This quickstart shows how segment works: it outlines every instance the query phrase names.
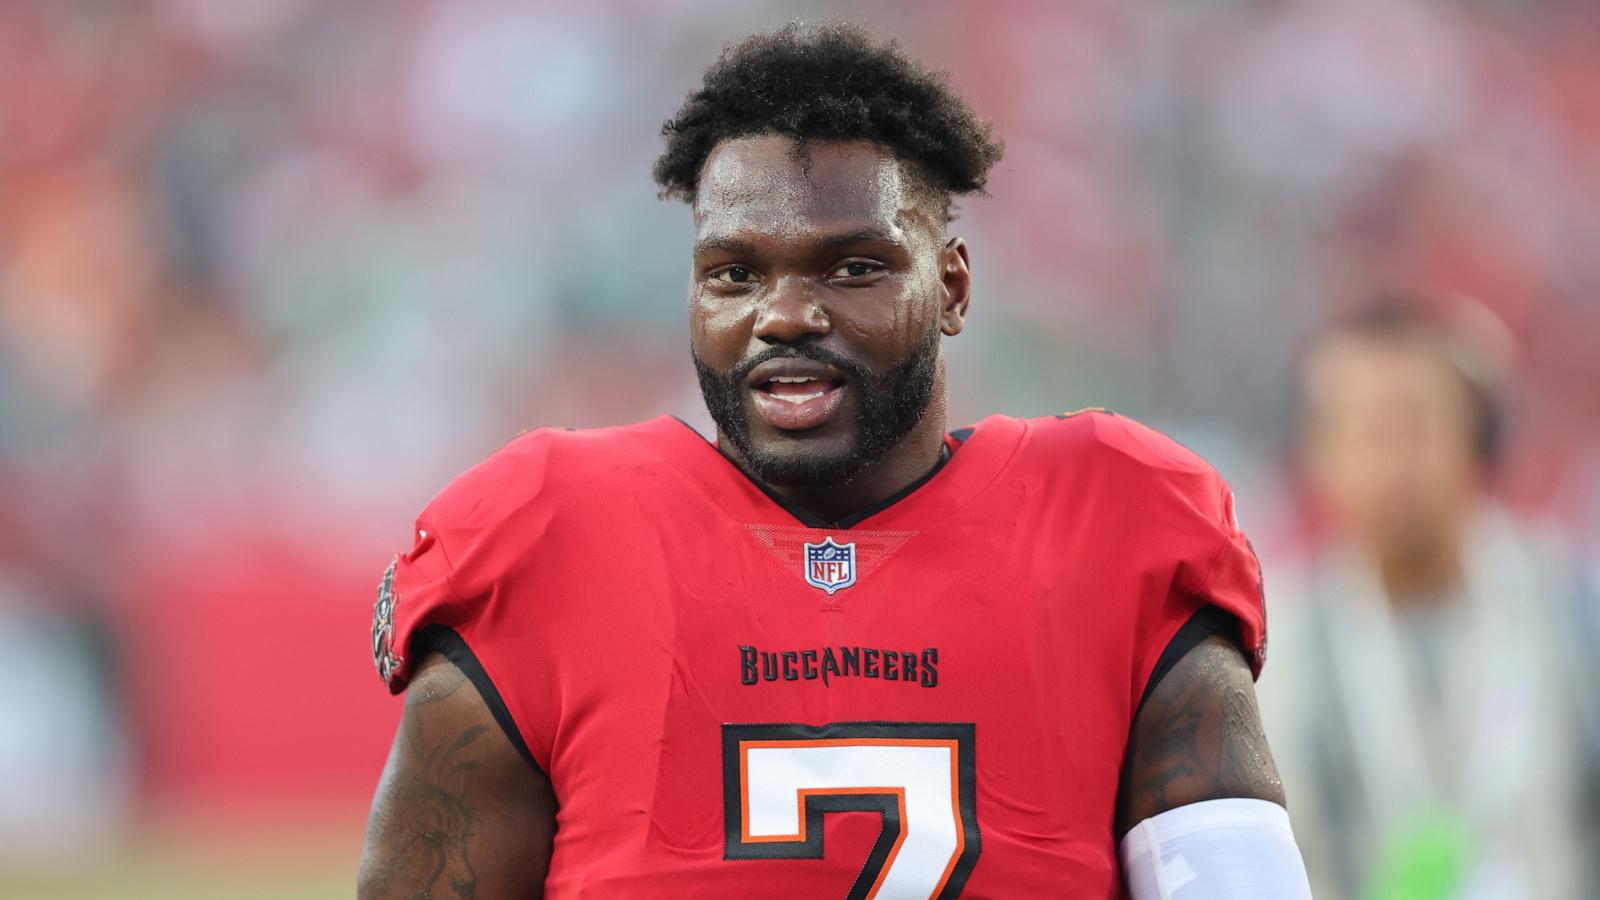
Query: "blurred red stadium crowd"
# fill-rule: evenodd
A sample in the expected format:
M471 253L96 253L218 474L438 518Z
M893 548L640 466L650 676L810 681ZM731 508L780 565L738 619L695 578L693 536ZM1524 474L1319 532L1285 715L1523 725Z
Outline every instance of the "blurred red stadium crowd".
M681 317L689 216L653 199L648 174L660 123L724 40L794 17L835 13L828 4L405 2L378 4L180 0L132 4L30 1L0 4L0 636L29 662L38 703L0 716L0 794L64 797L56 824L0 812L0 833L62 852L165 809L241 810L315 804L358 824L398 712L372 675L366 639L373 585L429 493L519 430L535 424L600 425L671 411L701 422ZM1153 421L1202 449L1235 483L1258 545L1290 544L1302 532L1281 451L1290 383L1307 332L1379 290L1416 290L1443 306L1476 297L1508 326L1512 440L1498 488L1519 511L1554 522L1592 560L1600 525L1600 8L1585 2L1243 2L1172 6L1093 1L937 5L885 1L851 9L951 75L1008 145L987 197L965 203L954 226L972 242L978 293L974 334L952 347L956 418L1104 405Z

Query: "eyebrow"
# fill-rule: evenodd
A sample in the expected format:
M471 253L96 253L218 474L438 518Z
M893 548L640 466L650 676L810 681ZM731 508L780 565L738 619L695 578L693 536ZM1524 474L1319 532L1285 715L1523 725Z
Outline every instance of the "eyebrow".
M818 247L822 249L836 249L846 246L862 243L874 242L900 245L902 242L888 232L878 228L869 227L848 232L826 236L816 242Z
M900 246L904 243L889 232L879 228L870 227L824 236L815 241L815 248L823 250L835 250L843 247L862 243L875 242ZM695 243L692 251L696 254L724 252L736 254L753 254L755 250L753 243L731 236L712 236Z
M753 253L753 245L748 242L733 237L719 236L714 236L696 242L693 248L693 254L720 252L747 255Z

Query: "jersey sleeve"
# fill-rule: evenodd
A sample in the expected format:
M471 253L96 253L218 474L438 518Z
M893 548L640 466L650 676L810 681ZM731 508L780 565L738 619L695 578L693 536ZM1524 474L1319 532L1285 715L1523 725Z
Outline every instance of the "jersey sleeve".
M448 658L471 681L516 750L534 766L547 771L550 730L546 727L545 709L517 677L549 659L530 659L538 635L541 607L536 593L512 585L529 583L531 561L541 557L549 524L560 502L550 474L554 429L528 431L450 483L416 519L411 548L392 559L379 588L372 631L374 660L378 674L392 694L404 691L419 660L432 652Z
M1266 641L1266 616L1263 579L1259 561L1248 538L1237 523L1232 489L1216 472L1210 472L1215 505L1201 510L1212 527L1215 547L1208 557L1202 557L1204 567L1187 566L1184 573L1200 578L1191 591L1184 580L1177 584L1178 589L1189 594L1192 603L1219 608L1233 615L1238 622L1240 644L1257 678L1265 661Z
M537 535L517 523L538 518L547 502L544 487L549 451L548 429L539 429L519 437L453 481L433 499L416 520L411 548L393 559L380 582L373 623L373 655L378 674L393 694L405 690L419 651L435 650L430 637L444 629L458 636L494 643L503 629L479 626L492 619L499 625L508 612L500 587L521 556L537 543ZM480 654L495 655L496 646L473 647ZM422 636L431 640L415 647Z
M1236 522L1231 487L1208 465L1200 474L1165 485L1163 499L1169 508L1161 519L1168 532L1152 542L1169 555L1171 579L1158 608L1144 610L1136 665L1144 694L1194 644L1212 632L1234 636L1255 677L1259 676L1266 659L1266 617L1261 569L1251 544Z
M379 676L392 693L400 693L408 683L414 662L412 650L414 639L422 629L433 624L457 630L468 617L466 608L456 597L450 582L450 564L437 529L424 517L416 521L412 548L392 560L383 575L375 606L372 638L374 663Z
M1099 445L1116 461L1099 471L1114 483L1118 502L1137 519L1137 547L1126 551L1154 581L1134 615L1135 696L1142 696L1165 665L1175 662L1184 638L1231 630L1254 673L1258 677L1265 660L1266 618L1260 566L1249 541L1236 522L1232 489L1210 464L1175 441L1126 417L1096 412L1091 420Z

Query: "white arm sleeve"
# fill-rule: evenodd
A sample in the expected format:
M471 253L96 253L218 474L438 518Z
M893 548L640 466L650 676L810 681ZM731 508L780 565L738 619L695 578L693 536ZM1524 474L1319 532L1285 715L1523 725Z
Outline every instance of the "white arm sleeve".
M1306 873L1285 809L1273 803L1254 799L1216 799L1182 806L1144 820L1121 840L1121 857L1129 891L1134 900L1312 900Z

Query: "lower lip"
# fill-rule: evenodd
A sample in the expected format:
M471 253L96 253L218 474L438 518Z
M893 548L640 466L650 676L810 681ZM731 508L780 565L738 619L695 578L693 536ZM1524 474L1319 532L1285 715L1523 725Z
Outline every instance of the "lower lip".
M795 431L815 428L824 424L833 416L844 396L844 385L838 384L826 390L819 396L798 404L777 398L764 391L752 390L756 410L763 421L775 428L788 431Z

